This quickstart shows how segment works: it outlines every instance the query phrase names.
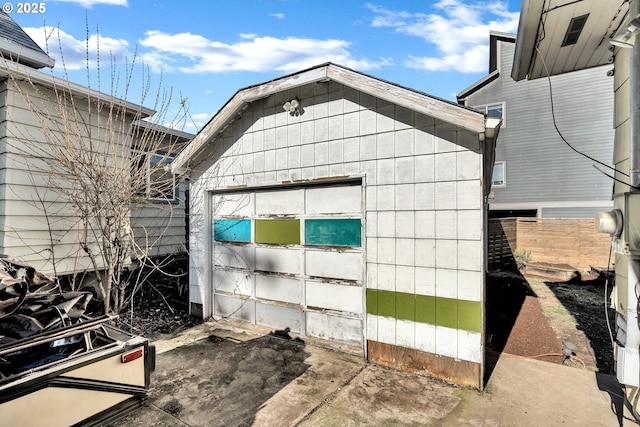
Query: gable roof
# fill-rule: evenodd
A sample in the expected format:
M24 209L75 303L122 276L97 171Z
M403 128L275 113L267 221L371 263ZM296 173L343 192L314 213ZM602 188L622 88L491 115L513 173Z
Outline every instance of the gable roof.
M316 82L334 81L368 94L432 117L479 134L485 132L485 118L483 114L448 101L340 66L332 63L326 63L312 68L239 90L213 117L200 131L186 148L172 161L172 171L182 171L186 163L200 152L251 102L267 97L275 93Z
M515 43L516 35L505 33L490 31L490 43L489 66L489 74L474 83L455 95L459 103L462 104L468 96L474 93L499 77L501 72L498 44L499 41Z
M8 14L0 9L0 56L6 59L20 63L34 68L53 67L55 61L47 55L26 33Z
M565 73L608 64L612 62L613 53L609 41L613 39L622 28L622 24L629 12L629 0L572 0L522 0L522 5L512 71L512 78L517 81L527 78L532 79ZM565 37L574 19L586 16L586 20L574 43L565 43Z

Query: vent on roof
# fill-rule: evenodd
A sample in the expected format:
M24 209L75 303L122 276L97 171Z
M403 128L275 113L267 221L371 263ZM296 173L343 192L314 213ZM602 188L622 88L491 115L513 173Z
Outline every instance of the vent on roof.
M590 14L586 14L581 16L572 18L570 22L561 47L576 44L579 37L583 29L589 15Z

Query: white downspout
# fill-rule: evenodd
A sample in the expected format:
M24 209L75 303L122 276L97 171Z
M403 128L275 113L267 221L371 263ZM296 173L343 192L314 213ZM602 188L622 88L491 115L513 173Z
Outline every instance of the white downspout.
M637 187L640 187L640 146L639 142L640 134L640 83L639 79L640 63L640 34L636 33L635 39L631 53L631 63L629 79L630 81L631 119L630 128L631 126L630 155L630 178L631 192L640 192ZM640 0L631 0L629 7L629 17L637 17L640 13Z

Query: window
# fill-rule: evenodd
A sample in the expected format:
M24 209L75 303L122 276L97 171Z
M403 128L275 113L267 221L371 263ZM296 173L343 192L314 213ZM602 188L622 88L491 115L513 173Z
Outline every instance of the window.
M561 47L572 45L576 44L589 16L589 14L588 14L572 18L570 22L564 37Z
M492 178L492 187L502 187L506 186L506 162L502 161L494 163Z
M500 104L496 104L488 105L486 108L486 113L489 118L503 118L503 105L501 102Z
M149 199L154 200L162 200L171 201L175 200L175 175L169 170L169 165L174 158L164 155L153 154L146 156L147 160L147 183L146 194Z
M472 107L476 110L482 112L486 114L488 118L499 118L503 119L501 127L505 127L505 105L504 101L499 103L495 103L483 105Z

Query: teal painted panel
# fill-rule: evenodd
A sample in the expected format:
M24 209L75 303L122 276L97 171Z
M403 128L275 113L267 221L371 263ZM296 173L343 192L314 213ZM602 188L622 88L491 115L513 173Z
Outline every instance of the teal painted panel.
M251 242L251 220L225 220L221 219L219 220L214 220L214 240L219 241L244 242Z
M339 219L309 219L305 220L305 244L310 245L361 247L361 219L347 219L341 218Z

